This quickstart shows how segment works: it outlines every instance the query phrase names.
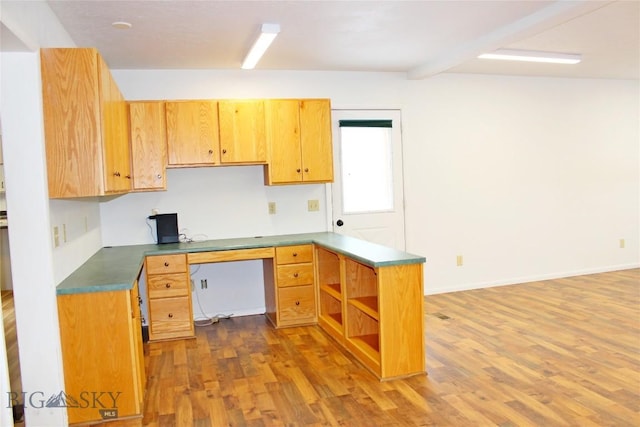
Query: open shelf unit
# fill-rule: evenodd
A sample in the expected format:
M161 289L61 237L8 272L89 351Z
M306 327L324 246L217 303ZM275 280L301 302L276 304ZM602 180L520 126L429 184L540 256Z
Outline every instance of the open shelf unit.
M378 286L376 269L348 258L345 261L345 280L347 309L346 332L348 344L353 350L363 354L367 359L363 362L379 373L380 357L380 333L378 299Z
M319 322L335 338L342 342L344 336L343 291L341 276L341 256L324 248L316 247L316 266L320 305Z

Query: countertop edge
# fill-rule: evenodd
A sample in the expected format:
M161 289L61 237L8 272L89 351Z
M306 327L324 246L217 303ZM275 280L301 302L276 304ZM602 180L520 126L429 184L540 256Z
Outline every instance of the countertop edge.
M56 286L56 295L67 295L113 291L130 290L139 276L146 256L188 253L211 252L310 244L314 244L349 257L357 261L374 268L397 265L420 264L427 262L424 257L358 239L329 232L298 234L294 235L270 236L263 237L231 239L221 239L213 241L171 244L161 247L154 245L109 246L101 248L66 279ZM114 249L123 251L128 250L133 252L132 257L139 257L138 267L127 267L133 276L130 282L126 279L121 279L116 282L82 286L72 284L65 286L65 282L71 281L76 282L83 279L77 277L71 278L76 274L81 276L87 273L82 269L91 263L101 263L101 258L106 256L105 250ZM377 251L387 254L387 258L395 258L390 260L384 259L372 259L380 257L368 257L358 253L358 251L371 253ZM236 244L224 245L224 241L236 241ZM213 244L206 246L207 242L220 242L219 245ZM204 245L198 248L198 244ZM185 245L195 245L190 247Z

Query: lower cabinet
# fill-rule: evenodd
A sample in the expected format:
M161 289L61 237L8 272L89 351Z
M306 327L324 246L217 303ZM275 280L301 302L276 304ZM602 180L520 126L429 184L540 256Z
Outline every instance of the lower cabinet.
M275 259L264 261L266 315L276 327L295 326L313 324L317 322L316 296L314 281L313 245L297 245L291 246L275 247Z
M189 269L186 253L169 255L147 256L145 260L149 316L149 341L185 338L191 338L195 335L193 320Z
M423 272L421 264L413 264L372 267L340 254L317 246L316 253L320 310L318 322L321 328L343 345L380 379L390 379L404 377L425 372L425 355L423 329Z
M54 397L67 407L69 424L97 422L122 418L141 417L145 380L141 327L141 319L138 301L137 281L133 289L115 291L61 295L57 296L65 387L65 391Z

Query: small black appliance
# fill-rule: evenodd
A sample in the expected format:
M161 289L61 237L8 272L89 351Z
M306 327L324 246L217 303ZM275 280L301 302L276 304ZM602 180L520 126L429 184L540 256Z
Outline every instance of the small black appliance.
M179 238L177 220L177 213L170 213L168 214L157 214L149 217L149 219L153 219L156 221L157 235L157 244L175 243L179 242Z

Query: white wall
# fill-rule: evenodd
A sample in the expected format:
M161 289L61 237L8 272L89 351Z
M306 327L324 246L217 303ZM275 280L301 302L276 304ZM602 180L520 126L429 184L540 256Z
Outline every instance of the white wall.
M537 78L446 74L422 81L407 81L402 74L319 72L290 72L185 70L115 71L114 76L127 99L170 99L256 97L329 97L335 109L367 109L398 108L402 109L406 211L407 251L426 256L425 290L427 294L638 266L638 199L639 81ZM314 217L292 210L272 221L265 212L271 189L262 187L259 171L239 168L211 170L170 171L167 196L129 195L115 201L119 209L104 203L101 207L104 240L116 244L142 238L145 232L140 217L148 215L156 200L189 201L179 208L162 205L163 210L183 210L184 224L194 233L214 228L219 216L208 226L209 214L187 211L198 200L213 205L218 198L239 212L226 222L230 235L254 235L257 228L266 232L288 232L289 221L315 228ZM298 187L278 188L289 206L304 206L307 194ZM211 189L181 184L179 196L171 187L177 180L195 183L211 173ZM213 181L229 183L227 189L214 189ZM463 255L464 265L456 268L456 255ZM130 220L121 215L130 207L134 210ZM238 176L245 187L234 187ZM619 239L625 239L625 249L619 248Z
M25 402L25 415L28 425L66 425L66 411L56 408L41 408L38 397L47 398L63 389L62 365L50 235L42 124L40 80L38 55L34 53L0 53L2 67L1 90L4 159L7 188L7 205L10 221L9 232L16 322L20 359L22 387L26 393L37 393L35 403Z
M639 266L639 174L638 167L640 136L639 86L637 81L621 81L458 75L442 75L423 82L410 82L407 88L410 107L403 111L407 208L407 247L427 257L425 281L427 293L439 292L573 275ZM456 255L463 255L464 265L456 268ZM619 248L619 239L625 239L625 249Z
M44 408L40 402L64 388L55 291L53 256L51 243L43 132L39 57L37 52L4 53L0 54L0 111L2 116L7 208L10 220L9 235L10 240L14 298L21 371L22 389L28 394L25 403L25 424L37 426L62 426L67 424L66 410L58 408ZM49 46L73 46L73 42L45 2L3 0L0 4L0 18L3 24L30 49ZM5 409L0 416L0 424L6 425L8 416ZM6 360L0 360L0 364L6 365Z

